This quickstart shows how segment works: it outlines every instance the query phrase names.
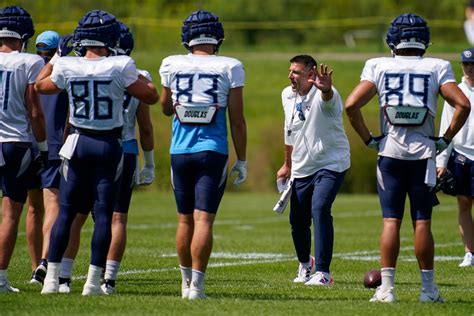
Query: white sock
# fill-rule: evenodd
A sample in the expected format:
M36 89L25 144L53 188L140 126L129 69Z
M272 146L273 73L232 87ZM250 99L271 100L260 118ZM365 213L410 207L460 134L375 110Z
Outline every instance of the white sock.
M63 257L61 261L60 268L59 277L64 278L68 278L70 279L72 275L72 270L74 262L74 259L70 258Z
M202 272L194 269L192 269L192 275L191 288L193 288L202 291L204 290L204 281L205 273Z
M434 290L434 271L433 269L429 270L425 270L421 269L420 272L421 276L422 286L426 291L431 292Z
M100 286L100 278L102 271L102 267L90 264L89 267L86 283L97 286Z
M47 272L45 278L45 282L44 282L45 284L47 280L51 280L57 282L58 282L60 267L61 263L57 262L49 262L48 265Z
M182 287L185 288L189 287L191 283L192 275L192 268L190 267L184 267L180 265L180 269L182 278Z
M120 266L120 262L111 260L107 260L106 263L106 269L104 277L105 280L116 280L117 276Z
M381 287L382 291L387 291L394 287L395 268L389 267L387 268L382 268L381 271L382 282Z

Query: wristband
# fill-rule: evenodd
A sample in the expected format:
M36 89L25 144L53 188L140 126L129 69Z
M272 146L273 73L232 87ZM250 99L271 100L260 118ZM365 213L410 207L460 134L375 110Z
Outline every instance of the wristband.
M37 144L39 151L45 152L43 151L48 151L47 141L45 140L41 142L37 142Z
M144 157L145 165L154 166L154 150L149 150L151 151L143 151Z

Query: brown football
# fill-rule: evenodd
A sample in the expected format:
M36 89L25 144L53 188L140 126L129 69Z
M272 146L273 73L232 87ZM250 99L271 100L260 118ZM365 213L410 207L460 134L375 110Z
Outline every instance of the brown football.
M381 277L381 273L380 270L373 269L365 273L363 282L365 287L368 288L375 288L381 285L381 281L382 281Z

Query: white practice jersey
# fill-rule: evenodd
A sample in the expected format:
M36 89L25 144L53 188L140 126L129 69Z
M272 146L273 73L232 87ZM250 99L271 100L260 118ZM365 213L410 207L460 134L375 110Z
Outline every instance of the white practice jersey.
M125 141L136 139L136 133L135 128L136 124L136 115L138 107L140 103L140 100L136 99L126 92L125 93L123 107L123 117L124 121L122 133L122 140ZM149 72L145 70L138 70L139 74L140 74L146 78L151 81L152 78Z
M163 60L160 68L161 84L171 90L173 103L189 107L198 106L219 106L212 123L203 125L181 124L175 115L172 125L172 140L170 148L170 154L186 154L207 151L215 151L227 155L228 153L227 122L226 116L228 99L230 90L244 86L245 73L243 65L239 60L228 57L213 55L175 55L167 57Z
M229 89L244 86L244 72L242 63L236 59L228 57L213 55L197 55L189 54L187 55L178 55L170 56L164 59L160 68L161 82L163 86L171 89L173 102L185 105L219 105L219 107L226 107Z
M381 132L388 135L380 143L379 155L406 160L417 160L435 157L435 143L427 137L435 135L435 118L437 110L437 100L440 87L448 82L456 82L450 63L444 60L435 58L424 58L416 56L396 56L370 59L366 63L361 76L361 80L370 81L376 85L378 94L380 109L380 120ZM383 111L386 105L396 106L424 107L428 109L428 114L423 124L419 126L394 126L387 119Z
M92 59L73 57L62 57L57 60L53 68L51 79L58 88L67 89L69 97L70 110L69 121L75 127L98 130L109 130L123 126L123 106L125 89L138 79L138 73L133 59L127 56L112 56Z
M15 52L7 53L0 52L0 142L31 142L30 136L31 132L27 108L25 101L25 95L26 89L29 84L34 84L37 76L44 65L44 61L40 56L31 54Z

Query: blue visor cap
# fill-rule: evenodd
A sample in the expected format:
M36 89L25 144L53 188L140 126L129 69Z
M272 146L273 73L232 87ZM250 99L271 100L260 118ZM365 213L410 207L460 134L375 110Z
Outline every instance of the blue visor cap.
M60 37L58 33L53 31L46 31L42 33L36 38L36 47L39 51L55 49L57 48L59 43Z

